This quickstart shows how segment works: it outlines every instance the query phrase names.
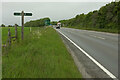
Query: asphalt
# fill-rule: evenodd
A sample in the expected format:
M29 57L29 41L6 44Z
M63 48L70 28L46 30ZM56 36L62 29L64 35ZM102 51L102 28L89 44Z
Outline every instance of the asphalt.
M118 77L118 44L120 44L120 42L118 42L118 35L116 34L109 33L103 32L91 31L85 30L81 30L69 28L60 28L62 29L57 29L61 32L79 46L91 56L96 60L103 66L108 70L114 75L117 77ZM82 52L79 52L79 54L76 54L76 58L78 58L79 62L81 57ZM89 68L89 65L93 66L91 65L93 64L89 64L87 67ZM75 53L75 48L74 51ZM104 77L103 74L102 76Z

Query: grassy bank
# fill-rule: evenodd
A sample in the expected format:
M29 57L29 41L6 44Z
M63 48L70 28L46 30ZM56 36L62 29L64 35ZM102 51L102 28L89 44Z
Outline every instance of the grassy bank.
M44 28L34 27L36 28L32 28L32 32L29 32L28 28L26 28L25 33L25 37L24 41L20 41L19 43L12 44L11 48L7 51L3 51L3 55L2 60L3 58L2 67L2 77L5 78L81 78L81 76L77 68L74 63L72 58L70 54L69 54L57 32L52 28ZM3 32L3 35L4 35L7 33ZM7 38L3 38L3 42L5 39ZM6 37L5 36L1 36L4 37ZM4 29L2 30L4 31Z
M119 31L116 29L103 29L91 28L78 27L74 26L68 26L65 28L72 28L84 30L89 30L94 31L105 32L114 33L118 34Z

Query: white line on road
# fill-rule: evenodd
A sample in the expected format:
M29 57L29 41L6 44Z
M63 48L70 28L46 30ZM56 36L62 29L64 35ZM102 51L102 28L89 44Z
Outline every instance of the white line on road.
M97 61L86 52L75 43L65 35L61 32L58 30L56 30L66 38L73 44L80 50L89 58L98 66L106 73L112 78L113 78L117 79L117 77L116 77L109 71L104 67Z
M105 39L105 38L93 35L91 35L89 36L95 37L101 39Z

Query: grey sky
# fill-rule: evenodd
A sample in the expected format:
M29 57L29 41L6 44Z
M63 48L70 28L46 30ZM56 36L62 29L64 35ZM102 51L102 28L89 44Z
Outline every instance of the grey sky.
M31 17L25 17L25 22L27 21L34 20L46 17L49 17L52 21L56 21L64 19L69 19L76 16L78 14L85 13L85 14L89 12L94 10L98 10L101 7L110 2L3 2L2 5L2 23L6 25L12 24L12 25L16 23L20 25L21 17L16 17L12 14L15 12L19 12L23 10L26 12L32 12L33 14L33 16Z

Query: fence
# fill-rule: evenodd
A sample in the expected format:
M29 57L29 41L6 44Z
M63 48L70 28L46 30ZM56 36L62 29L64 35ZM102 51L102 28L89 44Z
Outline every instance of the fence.
M13 41L17 40L18 36L17 35L17 25L15 25L15 36L11 36L11 32L9 27L8 32L8 37L7 42L4 46L3 44L2 47L11 46L12 39L15 38Z

